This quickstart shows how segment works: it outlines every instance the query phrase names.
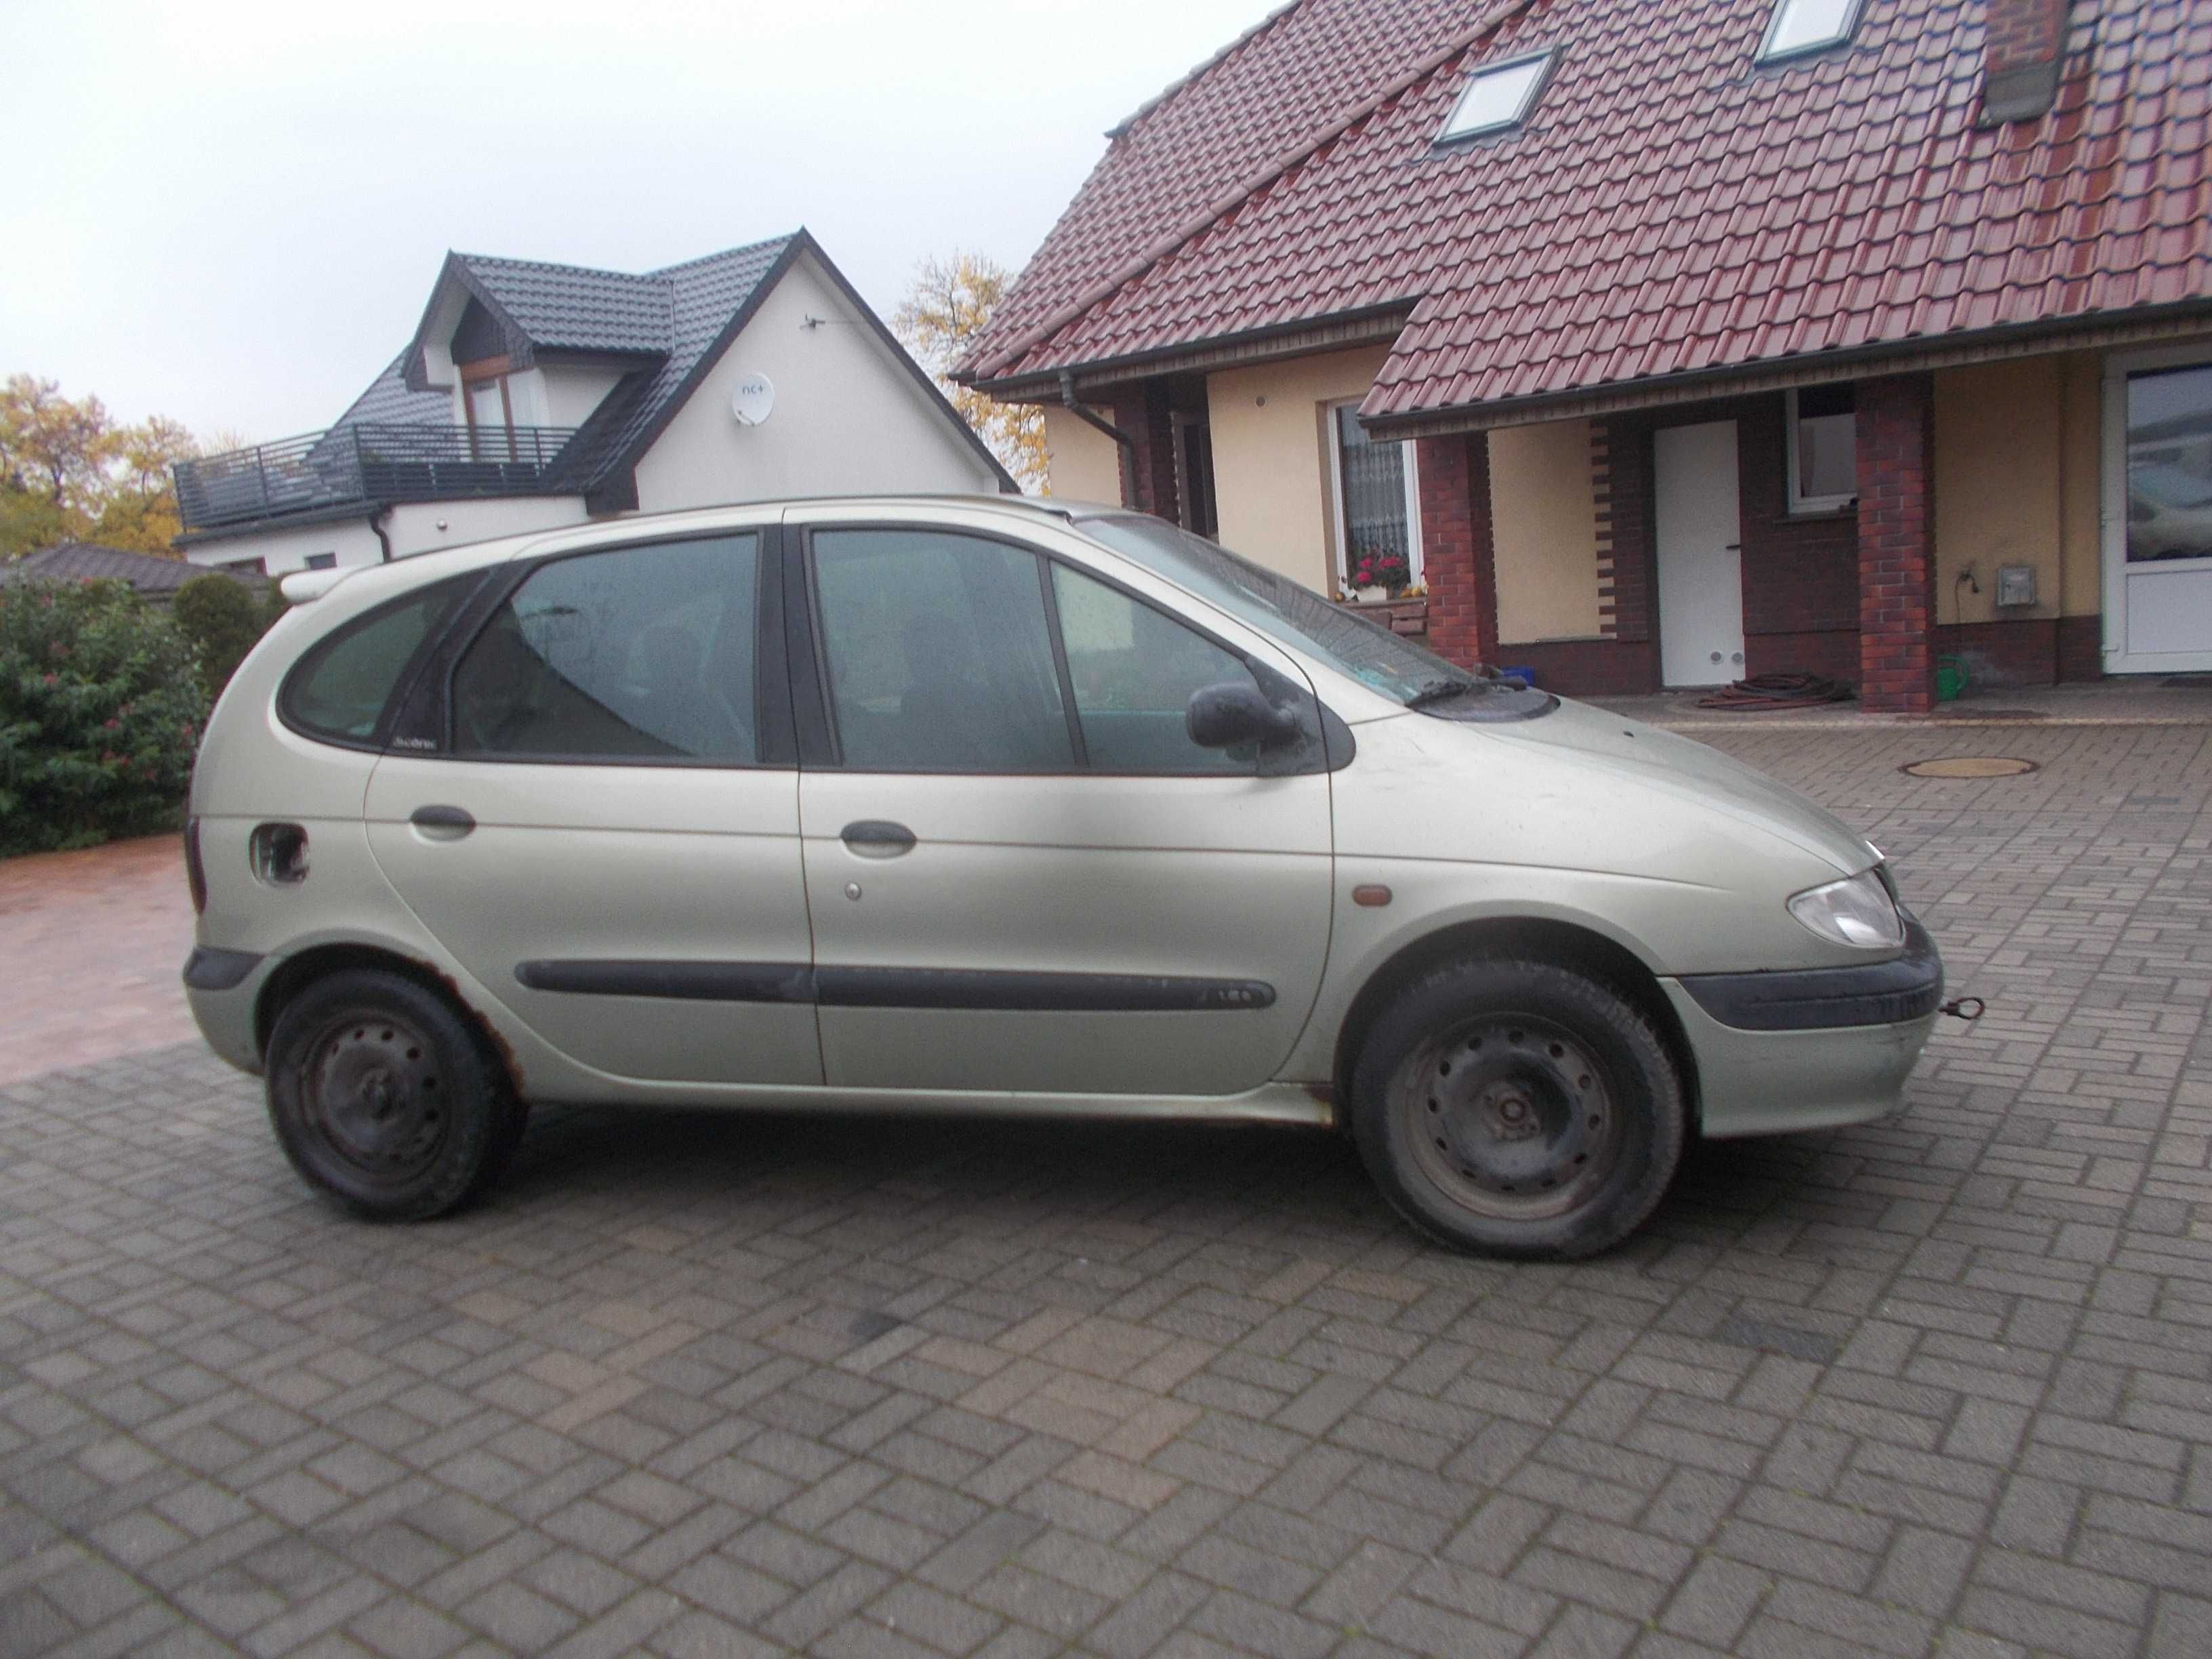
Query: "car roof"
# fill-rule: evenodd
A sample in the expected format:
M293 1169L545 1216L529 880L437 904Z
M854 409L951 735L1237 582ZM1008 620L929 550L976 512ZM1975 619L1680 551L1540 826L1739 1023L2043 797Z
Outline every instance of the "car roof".
M956 508L1001 514L1011 519L1048 520L1067 523L1126 511L1118 506L1006 494L937 493L820 495L731 503L626 516L574 526L544 527L408 555L386 563L289 573L280 582L286 599L297 605L319 599L350 579L374 570L448 568L458 570L500 559L527 544L601 533L615 542L649 539L659 526L708 526L728 514L753 515L823 507Z

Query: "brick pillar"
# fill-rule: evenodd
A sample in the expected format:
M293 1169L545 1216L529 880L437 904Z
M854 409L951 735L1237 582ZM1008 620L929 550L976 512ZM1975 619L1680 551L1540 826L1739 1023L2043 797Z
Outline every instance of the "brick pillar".
M1856 387L1856 467L1862 702L1871 712L1926 713L1935 705L1935 580L1932 379L1924 374L1858 381Z
M1165 387L1155 382L1135 387L1115 399L1112 406L1114 423L1134 441L1134 452L1125 458L1126 477L1123 505L1177 523L1180 520L1173 425Z
M1431 648L1458 663L1497 662L1498 643L1494 547L1486 433L1475 433L1418 440L1417 455L1424 574L1428 593L1428 642Z

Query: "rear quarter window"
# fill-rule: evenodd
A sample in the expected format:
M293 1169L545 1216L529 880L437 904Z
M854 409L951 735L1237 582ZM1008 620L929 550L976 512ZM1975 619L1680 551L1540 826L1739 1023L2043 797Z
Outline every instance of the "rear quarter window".
M309 736L355 746L374 745L389 706L427 645L436 638L460 604L483 578L484 572L473 572L435 583L382 605L343 625L310 649L288 677L279 696L279 710L287 723Z

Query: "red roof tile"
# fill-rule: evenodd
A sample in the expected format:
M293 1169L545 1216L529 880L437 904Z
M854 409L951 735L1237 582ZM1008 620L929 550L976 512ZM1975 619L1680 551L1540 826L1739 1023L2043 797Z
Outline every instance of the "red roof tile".
M1869 0L1850 48L1766 67L1753 63L1771 5L1768 0L1304 0L1282 10L1127 125L1021 277L964 367L977 380L1024 378L1397 301L1413 311L1364 412L1399 416L1984 328L2212 298L2212 161L2205 145L2212 31L2203 0L2078 0L2058 103L2042 120L1978 129L1981 0ZM1549 46L1563 49L1553 75L1523 129L1439 151L1432 142L1473 66ZM1480 30L1473 47L1417 74Z

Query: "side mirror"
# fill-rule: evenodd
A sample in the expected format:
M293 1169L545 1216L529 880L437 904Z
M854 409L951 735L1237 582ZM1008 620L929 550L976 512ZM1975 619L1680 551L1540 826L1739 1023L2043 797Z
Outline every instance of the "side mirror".
M1266 746L1297 738L1304 729L1295 711L1271 704L1257 687L1248 682L1229 682L1200 688L1189 697L1186 712L1187 732L1194 744L1204 749L1226 750L1249 745Z

